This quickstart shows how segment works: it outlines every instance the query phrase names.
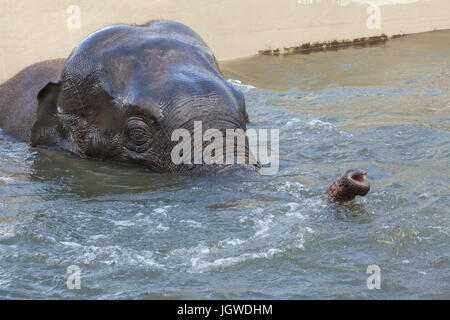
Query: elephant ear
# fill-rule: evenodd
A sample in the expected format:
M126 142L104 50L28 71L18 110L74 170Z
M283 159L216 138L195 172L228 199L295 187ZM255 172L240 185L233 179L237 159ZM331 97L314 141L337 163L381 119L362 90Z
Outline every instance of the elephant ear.
M31 135L31 146L35 147L38 145L53 146L58 145L58 142L62 139L63 127L58 115L57 108L57 103L60 90L60 83L49 82L44 88L40 90L37 96L38 103L37 114L37 118L32 128Z

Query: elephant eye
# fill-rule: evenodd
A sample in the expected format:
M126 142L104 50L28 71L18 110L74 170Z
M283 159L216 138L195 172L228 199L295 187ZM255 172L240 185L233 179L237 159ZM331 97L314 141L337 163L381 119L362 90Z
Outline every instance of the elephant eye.
M145 151L150 144L151 138L150 129L147 124L140 119L135 118L131 118L128 122L126 132L128 139L128 147L133 150L137 152L141 152Z
M148 137L148 136L145 130L138 128L137 128L129 131L129 135L131 139L137 143L145 143L145 141Z

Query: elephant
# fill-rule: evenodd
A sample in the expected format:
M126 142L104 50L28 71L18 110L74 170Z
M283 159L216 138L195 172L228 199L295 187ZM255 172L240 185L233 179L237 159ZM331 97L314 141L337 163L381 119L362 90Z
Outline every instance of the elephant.
M195 136L197 123L201 123L203 132L212 129L224 133L228 131L246 131L246 126L249 121L243 94L224 78L214 55L205 42L190 28L178 22L157 20L141 25L113 25L94 32L77 45L67 59L59 59L42 62L29 67L0 87L0 125L6 133L20 140L29 142L32 147L54 147L73 153L84 158L93 158L144 167L155 172L166 172L208 174L226 171L243 170L247 172L257 172L261 167L260 163L254 160L245 136L245 147L229 149L228 145L221 151L215 151L216 155L244 160L240 162L207 164L203 161L178 163L173 160L173 151L177 144L172 137L176 130L183 129ZM334 184L326 194L328 201L347 201L358 195L365 195L368 182L359 172L349 172ZM195 145L193 150L183 148L178 155L188 160L196 157ZM201 141L203 148L209 141Z

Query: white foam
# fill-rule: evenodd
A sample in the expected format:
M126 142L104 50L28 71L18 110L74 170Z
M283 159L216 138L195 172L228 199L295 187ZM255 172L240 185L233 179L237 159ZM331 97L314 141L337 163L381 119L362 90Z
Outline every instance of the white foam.
M308 189L302 184L298 182L293 182L285 181L283 184L276 186L277 191L283 192L288 194L296 198L297 199L301 199L304 197L301 195L301 191L307 191Z
M227 248L244 244L247 241L236 238L233 238L229 239L225 239L220 241L219 243L219 247L226 248Z
M275 217L271 214L262 219L258 219L254 220L256 232L254 236L254 237L258 237L267 236L267 233L273 225L274 223L273 218Z
M301 238L295 239L294 240L292 244L293 247L299 249L304 249L304 240L302 236Z
M0 175L0 184L10 184L15 182L15 180L13 178L9 177L1 177Z
M95 240L103 239L107 238L106 236L102 234L97 234L99 235L94 235L90 237L90 239Z
M204 228L204 226L199 222L189 219L187 220L181 220L180 222L184 223L188 226L192 228L197 229Z
M113 223L118 226L123 226L125 227L134 226L137 225L133 222L129 220L116 220L118 221L112 220Z
M292 119L287 122L286 122L285 126L287 126L288 127L294 125L292 124L301 123L302 121L302 120L295 118Z
M154 213L158 214L162 214L162 215L166 216L168 212L168 208L169 209L173 206L167 205L166 206L160 207L153 210L154 212Z
M326 122L318 119L315 119L308 121L307 124L308 125L312 127L320 127L331 128L335 128L335 127L332 123Z
M156 228L159 232L160 231L165 232L169 230L169 227L165 226L160 223Z
M272 259L275 255L283 252L284 251L276 248L272 248L266 251L254 253L246 253L238 256L221 258L217 259L212 262L206 261L202 261L199 257L195 257L191 259L191 267L190 272L207 272L230 267L249 260L260 259Z
M96 246L84 246L79 258L81 263L88 264L93 264L98 263L110 265L114 264L121 265L144 266L148 266L162 268L163 266L155 261L153 253L147 250L141 250L137 251L132 249L115 246L98 247Z
M74 242L61 242L61 244L62 244L69 247L75 247L80 248L78 247L83 247L82 245Z
M323 121L318 119L315 119L308 121L306 124L311 127L316 129L320 129L336 131L341 135L347 137L352 137L352 134L342 130L335 125L329 122Z
M240 90L244 92L247 92L253 89L255 89L255 87L251 85L242 84L242 82L240 80L228 79L228 82L232 84L235 87Z
M287 214L286 212L286 216L291 216L302 219L306 219L306 216L299 210L300 204L296 203L289 203L285 205L289 207Z
M181 256L196 255L205 255L209 253L210 253L210 248L204 245L205 244L200 244L195 247L174 249L169 252L169 255L177 256Z
M291 212L292 211L293 211L297 209L300 205L299 203L287 203L286 206L288 206Z

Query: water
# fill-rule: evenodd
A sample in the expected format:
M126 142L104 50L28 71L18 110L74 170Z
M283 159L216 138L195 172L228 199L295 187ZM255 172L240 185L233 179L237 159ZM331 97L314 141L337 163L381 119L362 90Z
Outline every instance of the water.
M158 174L108 163L84 160L43 150L33 151L25 144L16 142L2 134L0 139L0 298L169 299L226 298L297 299L450 298L449 233L449 123L450 30L405 37L375 47L284 57L257 57L221 64L223 71L245 94L252 128L280 128L280 169L277 175L268 177L192 177ZM365 197L341 206L327 205L319 197L339 174L351 166L368 170L373 190ZM381 270L381 290L369 290L366 285L367 266L377 264ZM81 267L81 290L70 290L66 287L67 269L71 264Z

